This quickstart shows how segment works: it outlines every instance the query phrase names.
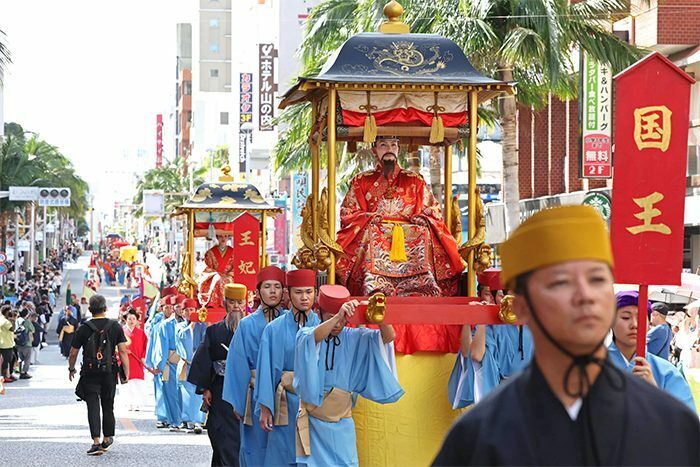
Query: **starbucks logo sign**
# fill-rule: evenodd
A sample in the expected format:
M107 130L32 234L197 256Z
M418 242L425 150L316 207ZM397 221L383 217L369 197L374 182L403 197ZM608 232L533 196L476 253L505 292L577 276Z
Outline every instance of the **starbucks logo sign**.
M611 201L609 197L605 194L600 192L594 192L586 195L584 199L582 204L593 207L600 213L604 220L609 221L611 216Z

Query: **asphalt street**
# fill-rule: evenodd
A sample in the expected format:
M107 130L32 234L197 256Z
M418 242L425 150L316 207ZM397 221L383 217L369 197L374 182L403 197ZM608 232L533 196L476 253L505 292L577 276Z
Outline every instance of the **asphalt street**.
M74 392L75 382L68 381L67 362L61 355L57 343L55 320L51 326L48 337L49 345L39 352L39 363L31 368L32 380L19 380L6 386L6 394L0 398L0 465L25 466L55 466L65 462L72 466L117 465L210 465L211 449L206 434L199 435L156 430L152 405L137 412L128 411L123 401L118 394L115 403L116 428L115 443L109 451L100 457L90 457L85 454L91 443L87 421L87 410L84 402L77 401ZM73 292L81 296L83 277L90 257L86 252L76 263L65 263L63 293L69 280ZM122 288L103 286L100 291L107 299L111 317L115 318ZM57 303L64 304L66 299L62 296ZM148 400L153 401L152 390Z

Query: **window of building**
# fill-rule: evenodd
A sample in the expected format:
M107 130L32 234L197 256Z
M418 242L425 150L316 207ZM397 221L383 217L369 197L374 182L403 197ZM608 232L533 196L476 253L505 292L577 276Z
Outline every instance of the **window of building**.
M213 44L210 44L209 49L211 52L218 53L219 51L219 44L217 43Z
M218 78L219 74L219 70L217 69L211 69L210 72L210 77L213 78Z
M220 112L220 124L224 125L228 125L229 121L229 113L227 112Z
M209 27L212 28L218 28L219 26L219 19L217 18L213 18L209 20Z
M184 83L184 87L183 91L184 95L191 95L192 93L192 85L191 81L185 81Z

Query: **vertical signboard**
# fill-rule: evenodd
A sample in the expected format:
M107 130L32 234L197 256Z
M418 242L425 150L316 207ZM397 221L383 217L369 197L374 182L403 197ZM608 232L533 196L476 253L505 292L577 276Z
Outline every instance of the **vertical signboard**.
M162 114L157 114L156 131L156 167L162 167L163 145L163 118Z
M308 177L306 173L293 174L292 183L292 224L291 229L293 237L292 248L294 250L289 252L292 253L302 246L302 245L299 233L302 220L301 212L304 207L309 194L309 184Z
M239 111L239 172L243 174L247 173L247 158L249 146L252 142L253 116L253 73L240 73L240 81L239 100L240 104Z
M277 51L272 43L264 43L259 45L259 109L258 113L259 117L259 131L270 131L274 130L273 120L274 118L274 95L276 90L276 86L274 80L274 60L277 55Z
M581 173L581 178L598 179L610 178L612 174L612 124L611 120L612 112L612 101L611 97L612 83L612 73L609 67L596 61L588 54L582 52L582 63L581 104L582 108Z
M274 227L275 231L274 236L274 247L278 254L284 259L280 261L280 264L286 264L287 246L288 242L287 233L287 208L286 210L287 199L286 195L280 199L275 199L275 206L281 208L282 212L275 217L274 222Z
M616 115L615 134L616 148L611 235L615 264L615 280L620 283L680 285L683 255L684 217L690 89L694 80L656 51L616 76Z

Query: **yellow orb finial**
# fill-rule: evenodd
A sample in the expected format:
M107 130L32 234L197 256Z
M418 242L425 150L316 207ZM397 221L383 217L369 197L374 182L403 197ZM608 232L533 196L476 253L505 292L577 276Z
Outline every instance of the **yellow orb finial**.
M395 0L391 0L384 8L383 13L388 18L390 22L398 22L400 18L404 11L403 7Z
M219 177L219 182L232 182L234 181L234 177L230 175L231 169L228 165L221 168L221 174Z
M395 0L391 0L384 8L383 12L388 20L380 25L379 31L383 33L406 34L410 32L409 26L403 23L400 19L405 9Z

